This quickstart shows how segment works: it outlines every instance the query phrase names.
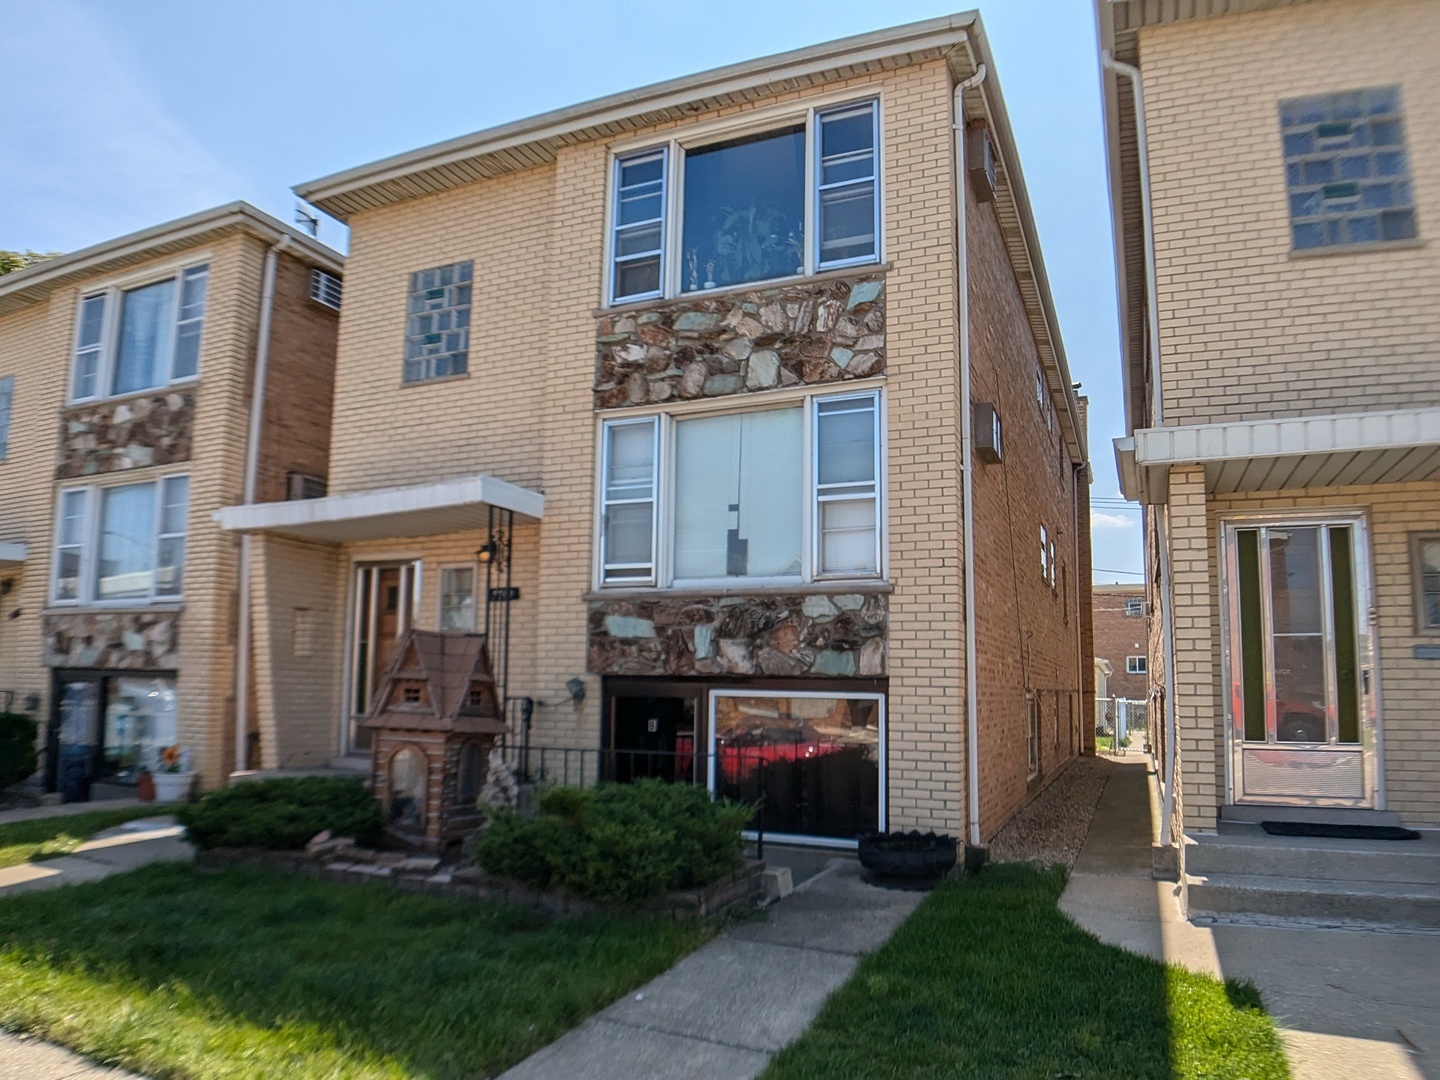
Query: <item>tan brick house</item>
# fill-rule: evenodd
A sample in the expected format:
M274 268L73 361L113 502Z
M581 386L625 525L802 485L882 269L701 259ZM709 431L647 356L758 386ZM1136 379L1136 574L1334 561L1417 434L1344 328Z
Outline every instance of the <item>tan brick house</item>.
M221 505L319 494L328 469L330 409L342 261L336 253L244 203L233 203L43 262L0 279L0 691L41 720L49 750L44 778L71 797L83 797L92 782L129 785L164 745L181 744L206 784L222 783L232 766L239 545L211 520ZM269 370L257 400L256 365Z
M508 716L510 750L549 780L664 773L749 797L766 791L770 830L818 843L849 843L862 829L920 826L983 841L1082 750L1082 697L1091 691L1086 437L1064 357L1012 135L978 15L963 15L879 32L720 69L548 113L337 174L295 190L351 227L327 499L224 510L224 528L253 535L253 717L263 769L370 762L371 739L361 720L406 628L485 632Z
M1113 58L1104 76L1130 435L1116 444L1124 491L1147 505L1147 560L1158 629L1149 664L1164 703L1174 772L1166 836L1204 837L1226 822L1271 818L1440 826L1440 392L1440 258L1430 235L1440 223L1440 86L1435 77L1440 8L1426 0L1345 0L1155 4L1098 2L1102 46ZM1135 80L1144 94L1137 125Z

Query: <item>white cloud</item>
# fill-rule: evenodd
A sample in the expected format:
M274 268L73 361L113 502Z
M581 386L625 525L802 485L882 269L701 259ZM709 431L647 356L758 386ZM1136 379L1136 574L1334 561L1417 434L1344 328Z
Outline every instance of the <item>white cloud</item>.
M237 179L166 108L110 30L73 0L51 0L43 4L4 5L5 32L0 35L0 68L10 73L0 133L0 156L6 163L0 207L0 246L73 249L232 199L239 186Z
M1117 514L1111 514L1099 511L1091 511L1091 523L1092 529L1112 529L1129 528L1138 524L1138 518Z

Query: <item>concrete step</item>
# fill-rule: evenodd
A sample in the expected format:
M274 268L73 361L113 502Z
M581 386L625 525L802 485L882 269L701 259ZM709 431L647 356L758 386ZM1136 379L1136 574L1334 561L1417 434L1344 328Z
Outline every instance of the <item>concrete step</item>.
M1186 914L1192 919L1255 916L1340 923L1369 924L1440 930L1440 887L1400 882L1354 882L1233 874L1185 875Z
M1433 831L1422 832L1420 841L1389 841L1270 836L1254 825L1244 832L1238 828L1218 834L1187 836L1184 867L1188 873L1207 876L1214 874L1357 882L1408 883L1440 887L1440 835Z
M1402 823L1399 814L1389 811L1347 808L1246 805L1225 805L1220 810L1220 822L1258 823L1264 821L1303 822L1389 826L1398 826Z

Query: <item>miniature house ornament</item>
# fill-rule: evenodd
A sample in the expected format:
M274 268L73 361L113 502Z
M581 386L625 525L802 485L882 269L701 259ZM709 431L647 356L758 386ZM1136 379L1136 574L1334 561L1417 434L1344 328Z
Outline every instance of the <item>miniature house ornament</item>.
M475 804L486 776L489 753L506 731L483 634L411 630L406 634L363 725L373 731L371 774L372 789L384 808L387 836L403 845L429 850L444 850L460 844L483 820Z

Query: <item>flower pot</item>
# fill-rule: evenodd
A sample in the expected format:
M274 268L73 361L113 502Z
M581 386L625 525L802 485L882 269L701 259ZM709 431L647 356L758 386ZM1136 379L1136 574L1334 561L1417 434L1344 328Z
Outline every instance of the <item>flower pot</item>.
M155 788L155 801L159 803L176 803L188 800L195 776L191 770L184 772L159 772L152 774Z
M858 838L858 857L869 878L877 884L903 888L932 888L956 865L957 840L951 836L913 831L909 833L867 833Z

